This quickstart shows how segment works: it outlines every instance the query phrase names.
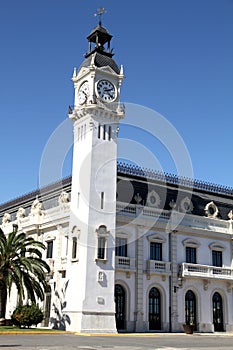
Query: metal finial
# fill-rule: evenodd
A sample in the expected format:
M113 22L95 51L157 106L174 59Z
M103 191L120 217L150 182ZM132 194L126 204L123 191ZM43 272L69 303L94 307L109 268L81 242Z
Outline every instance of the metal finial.
M101 27L102 23L102 15L107 12L104 8L105 7L99 7L97 11L98 12L94 14L95 18L97 16L99 16L99 24Z

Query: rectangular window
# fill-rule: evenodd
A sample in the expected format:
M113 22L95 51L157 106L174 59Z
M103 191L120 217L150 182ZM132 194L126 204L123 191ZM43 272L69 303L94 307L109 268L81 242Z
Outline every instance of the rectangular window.
M196 264L196 248L192 247L186 247L186 262L189 263Z
M116 242L115 253L116 256L127 257L127 239L123 238L116 238Z
M66 247L65 254L67 257L68 253L68 247L69 237L67 236L65 236L66 242Z
M47 251L46 258L52 258L53 256L53 241L49 241L48 243L47 241Z
M151 242L150 245L150 260L153 260L162 261L162 243L155 242Z
M104 192L101 192L101 209L105 208L104 207Z
M213 250L212 253L212 265L218 267L222 267L222 251L217 251Z
M106 240L105 237L98 237L98 247L97 258L100 259L105 259L105 244Z
M101 125L99 123L98 128L98 137L100 140L101 132Z
M109 126L108 139L110 141L112 137L112 128L113 127Z
M77 238L75 237L73 237L72 242L72 259L76 259L77 257Z
M103 140L107 139L106 138L106 125L104 125L103 128Z

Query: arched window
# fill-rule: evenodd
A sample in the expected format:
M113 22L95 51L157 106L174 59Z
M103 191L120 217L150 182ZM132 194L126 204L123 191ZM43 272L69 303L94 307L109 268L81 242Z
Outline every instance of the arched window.
M197 323L196 310L196 297L193 291L189 290L186 292L185 299L185 323L191 325L189 324L194 324L195 326L195 328Z
M116 315L116 326L117 330L125 329L126 317L126 295L125 290L121 285L117 284L115 286L115 297Z
M77 257L77 237L73 237L72 240L72 259L76 259Z
M221 295L217 292L215 292L213 296L212 303L213 301L213 317L214 331L220 332L223 331L223 306L222 299Z
M156 288L154 287L150 290L149 295L149 329L152 330L161 330L161 296L159 290Z

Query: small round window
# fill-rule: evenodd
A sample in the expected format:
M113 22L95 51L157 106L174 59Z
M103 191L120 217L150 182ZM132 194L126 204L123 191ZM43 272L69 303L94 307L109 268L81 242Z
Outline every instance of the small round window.
M158 194L158 193L153 190L154 191L151 191L148 195L147 200L147 204L150 206L158 208L160 204L161 200L159 195Z
M219 212L218 208L213 201L211 202L209 202L205 207L205 214L209 217L217 217Z

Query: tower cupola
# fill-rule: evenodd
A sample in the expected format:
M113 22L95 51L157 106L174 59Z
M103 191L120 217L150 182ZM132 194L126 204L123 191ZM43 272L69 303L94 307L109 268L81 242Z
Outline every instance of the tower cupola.
M90 56L93 52L98 52L109 57L113 56L110 45L112 37L112 36L108 31L107 29L102 26L102 16L105 12L105 9L102 7L100 7L95 15L95 16L99 16L99 22L97 26L95 27L87 38L89 45L88 51L85 56L86 58Z
M87 38L87 39L89 43L89 49L85 56L86 58L88 57L95 52L98 52L109 57L111 57L114 55L111 50L110 43L111 43L112 35L108 32L106 28L105 28L99 23L97 27L93 29L93 30Z
M104 67L109 66L115 73L120 74L120 70L117 64L112 57L113 57L114 53L112 51L111 46L111 42L112 36L105 27L102 26L101 16L105 12L104 8L99 8L96 16L99 15L99 20L98 24L91 32L87 38L88 42L88 51L85 55L85 59L79 68L79 72L82 67L89 67L92 63L97 67Z

